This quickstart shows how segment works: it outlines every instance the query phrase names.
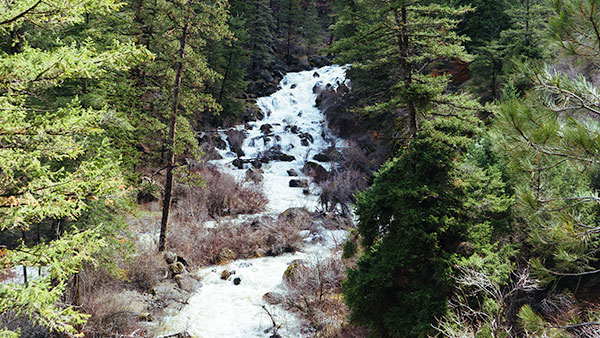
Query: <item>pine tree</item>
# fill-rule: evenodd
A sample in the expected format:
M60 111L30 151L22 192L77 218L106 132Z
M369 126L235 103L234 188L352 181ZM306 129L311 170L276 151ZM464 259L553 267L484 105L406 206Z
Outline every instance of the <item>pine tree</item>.
M539 60L545 58L548 53L546 46L549 42L545 36L548 28L547 20L552 14L550 6L543 0L523 0L512 3L507 12L511 20L511 27L501 32L501 38L507 43L509 56L517 58L521 60Z
M360 7L360 2L353 0L334 0L332 4L335 21L332 27L334 39L341 39L353 37L358 29L359 22L361 21L360 15L362 11Z
M228 25L233 35L232 39L227 39L209 42L209 46L210 54L209 59L210 67L220 74L220 78L210 83L212 95L223 109L219 117L223 119L233 118L234 119L240 116L244 106L242 98L247 89L246 74L246 68L249 62L249 52L243 47L247 44L249 37L248 32L246 28L247 24L242 14L232 11L232 15L229 18Z
M460 44L466 40L453 31L459 21L455 17L467 12L468 8L455 8L426 1L385 1L373 0L362 4L361 17L352 36L338 40L332 47L331 51L339 54L338 61L342 63L352 63L352 69L349 73L355 95L363 98L359 108L361 112L372 115L386 114L397 123L406 125L408 137L413 137L418 132L418 120L434 108L438 114L451 114L456 107L472 107L472 102L466 102L463 95L451 95L446 92L448 76L436 76L432 71L436 63L445 60L470 59Z
M485 101L492 101L500 95L500 88L504 78L504 67L506 63L507 49L507 42L501 38L501 34L511 26L511 18L508 13L511 3L517 0L470 0L456 2L472 6L474 10L466 15L458 27L459 31L469 37L470 41L466 43L467 50L476 56L470 68L473 74L475 91L479 92Z
M244 45L248 51L250 60L249 65L249 75L251 79L256 79L261 70L268 69L274 60L274 53L273 49L274 41L273 32L275 23L272 9L269 0L261 0L239 1L231 1L232 7L232 13L242 16L245 22L244 28L247 30L247 38L244 43Z
M470 240L477 253L486 245L481 239L491 232L489 220L497 212L505 212L510 200L505 196L502 184L498 184L498 178L462 161L465 151L472 142L472 137L476 132L474 118L464 117L428 120L405 152L383 166L369 189L359 195L357 203L358 229L363 241L364 253L355 267L348 271L348 276L343 285L345 299L351 310L350 321L368 327L372 337L421 337L432 333L432 324L447 311L446 302L451 290L450 271L460 255L459 244Z
M157 33L149 42L150 50L157 55L157 59L145 70L154 88L150 89L159 97L153 105L158 115L168 121L168 132L164 137L164 148L166 167L165 191L163 201L163 210L159 240L159 252L166 249L172 190L174 177L173 170L179 161L178 156L186 152L194 157L197 145L191 121L203 120L206 114L217 114L223 109L207 89L208 81L219 81L223 76L210 67L208 46L209 42L233 37L227 27L228 7L226 0L189 0L185 1L173 0L163 0L151 4L144 11L156 14L152 17Z
M517 184L517 203L515 207L522 218L523 227L532 248L531 261L538 276L547 283L563 278L578 278L598 272L597 251L600 246L597 223L597 187L594 183L596 155L600 149L597 135L600 128L595 116L600 114L598 88L583 76L573 77L569 74L563 74L551 66L525 62L518 70L532 82L534 88L521 99L514 93L507 96L501 107L495 127L496 142L510 158ZM573 53L578 63L598 62L600 37L596 35L596 23L600 18L600 3L594 1L571 0L553 2L554 16L550 22L558 43L567 51Z
M299 37L301 24L302 14L303 9L301 0L281 0L281 9L278 15L281 24L282 32L281 32L286 44L286 53L285 57L289 60L292 58L291 50L293 42Z
M39 44L35 32L66 29L84 21L85 17L107 15L121 7L117 2L98 0L84 1L22 1L14 4L0 3L0 35L17 31L22 43L19 47L0 52L0 162L0 231L26 231L44 222L65 222L59 238L31 245L24 243L17 247L11 246L2 247L0 257L1 269L11 269L17 266L43 267L48 274L23 285L5 284L0 285L0 312L24 316L56 333L75 335L87 317L74 308L61 302L69 278L78 272L84 262L94 264L118 238L116 234L106 236L115 225L82 221L98 204L110 206L125 193L119 160L103 129L110 119L110 111L82 107L77 99L58 105L43 99L65 83L85 79L96 80L111 72L125 71L147 59L147 52L131 43L110 40L105 44L96 44L92 38ZM16 336L14 332L2 329L0 335ZM31 32L26 31L31 24L34 28Z
M314 1L309 1L306 6L306 9L304 10L303 25L303 36L306 41L308 54L312 53L312 50L321 42L322 38L321 26L319 17L317 9Z

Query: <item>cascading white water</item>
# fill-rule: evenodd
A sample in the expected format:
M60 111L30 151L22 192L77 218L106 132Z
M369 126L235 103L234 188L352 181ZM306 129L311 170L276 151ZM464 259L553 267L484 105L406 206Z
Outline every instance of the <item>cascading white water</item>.
M315 194L308 196L304 195L302 189L288 187L290 179L287 171L292 168L302 177L301 169L307 161L312 160L313 156L330 146L340 146L342 140L334 137L326 126L322 112L314 105L318 94L313 92L313 88L318 85L324 88L329 84L335 88L345 81L346 66L326 66L315 70L287 74L281 81L280 89L270 96L259 98L257 104L265 114L265 119L249 124L250 129L242 147L245 154L242 159L256 159L260 154L277 146L284 154L294 156L295 160L291 162L275 161L269 163L262 168L264 172L263 189L269 199L268 212L280 212L291 207L306 207L313 210L316 205L317 199ZM221 150L223 160L215 161L224 169L238 177L244 174L244 170L236 170L231 163L238 156L229 150ZM272 131L266 134L259 128L266 125L272 126ZM325 169L330 169L330 163L320 163ZM310 140L303 141L307 134L310 135ZM250 164L244 166L249 169Z
M312 194L306 195L302 189L289 187L290 177L287 170L293 169L302 177L301 169L308 160L314 161L312 157L330 146L339 146L340 140L336 139L326 127L323 114L314 106L317 95L312 89L319 83L324 87L330 83L334 88L345 81L345 66L328 66L316 70L287 74L281 82L280 90L270 96L257 99L257 103L266 116L263 120L251 123L242 148L245 154L241 159L252 160L275 147L287 155L294 156L295 160L289 162L272 161L263 165L264 176L262 187L269 200L267 213L275 215L291 207L306 207L313 211L317 205L316 187L311 186ZM265 293L280 290L284 272L291 262L298 259L310 260L330 255L330 249L336 244L341 243L346 235L344 231L328 231L324 236L326 240L313 244L308 238L302 252L278 256L236 261L226 265L201 269L198 273L202 278L202 285L179 313L164 319L165 324L157 334L165 334L186 331L196 338L234 338L271 337L265 330L272 327L271 319L263 309L264 302L262 298ZM294 315L277 306L268 308L281 326L279 333L286 338L303 337L299 321ZM238 156L229 150L229 145L227 150L221 151L222 160L212 161L222 170L241 178L250 164L245 164L244 170L237 169L231 164ZM241 281L240 285L233 285L231 281L221 280L220 273L224 270L234 270ZM267 124L271 125L271 131L265 134L260 128ZM329 163L319 163L329 170Z

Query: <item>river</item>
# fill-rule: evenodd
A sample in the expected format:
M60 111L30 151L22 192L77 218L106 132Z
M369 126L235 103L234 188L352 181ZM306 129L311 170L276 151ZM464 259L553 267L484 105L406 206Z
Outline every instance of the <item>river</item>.
M244 154L240 159L244 162L243 166L233 164L238 157L228 143L227 148L219 151L223 159L212 161L220 170L231 174L240 180L244 178L247 169L252 167L251 160L273 151L287 155L286 161L274 160L262 165L263 177L262 188L269 201L264 214L275 216L291 207L303 207L313 211L318 208L318 187L301 170L308 161L316 161L312 158L330 146L344 147L344 142L333 135L326 125L325 117L314 104L318 94L312 89L318 86L325 88L328 84L335 87L344 82L346 67L334 65L308 71L287 74L281 81L279 90L270 96L259 98L256 102L265 115L262 120L238 126L236 130L246 130L247 135L242 146ZM300 259L309 261L331 255L331 248L343 242L347 232L339 230L324 231L321 241L314 241L306 231L303 249L295 253L279 256L235 261L227 265L202 268L197 273L202 279L202 284L180 311L164 318L156 335L164 335L186 331L194 338L235 338L270 337L273 333L267 330L274 325L264 308L263 294L281 291L282 275L291 262ZM285 338L306 337L302 330L300 321L293 314L278 306L268 306L269 311L281 327L278 332ZM220 275L224 269L235 270L242 283L235 285L229 280L221 280ZM290 187L290 179L307 180L309 184L308 189ZM332 164L328 162L319 162L322 166L329 170ZM227 143L226 130L220 130L221 137ZM290 177L289 172L292 168L299 177Z

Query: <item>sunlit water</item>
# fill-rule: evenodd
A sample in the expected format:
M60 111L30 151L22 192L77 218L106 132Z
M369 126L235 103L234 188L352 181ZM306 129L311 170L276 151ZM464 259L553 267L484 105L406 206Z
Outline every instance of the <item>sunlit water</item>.
M275 215L291 207L305 207L313 211L318 205L318 188L311 183L310 194L306 195L301 188L290 188L288 170L294 168L301 178L308 179L300 172L306 161L313 161L312 157L331 145L342 146L342 141L335 138L326 127L323 114L314 106L317 94L312 91L317 83L325 87L328 83L335 87L345 81L345 66L328 66L316 70L287 74L281 82L280 89L274 95L257 99L257 103L265 114L264 120L251 123L242 148L246 156L241 159L254 159L262 152L278 145L282 152L295 157L295 161L289 162L274 161L263 165L264 176L262 187L269 200L266 212ZM342 242L345 236L345 231L330 231L324 234L324 241L312 242L308 237L302 252L280 256L236 261L224 266L217 266L201 269L198 273L202 278L202 285L182 310L164 319L158 333L163 335L185 331L196 338L235 338L270 337L272 332L264 332L273 326L271 320L262 307L265 303L262 298L265 293L281 291L282 275L290 263L298 259L311 260L329 255L331 247ZM306 337L301 331L300 323L294 315L277 306L267 306L281 328L278 332L285 338ZM245 164L244 170L236 169L231 162L238 157L229 148L220 152L224 159L213 162L221 169L241 179L251 164ZM232 280L221 280L220 275L224 269L237 271L234 277L242 279L240 285L234 285ZM300 133L309 133L312 137L311 142L302 144ZM266 136L259 128L265 124L270 124L273 131ZM329 170L330 163L319 163ZM226 140L223 130L222 137Z

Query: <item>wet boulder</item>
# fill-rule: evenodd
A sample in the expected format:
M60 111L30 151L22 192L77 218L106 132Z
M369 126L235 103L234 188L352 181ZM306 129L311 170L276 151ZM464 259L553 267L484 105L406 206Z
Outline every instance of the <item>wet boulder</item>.
M250 168L246 171L245 178L247 181L251 181L255 183L258 183L262 181L263 180L263 176L262 171L263 170Z
M286 154L281 154L279 160L285 162L292 162L296 160L296 158L294 156Z
M289 181L289 187L296 188L304 188L308 187L308 180L304 179L293 179Z
M237 168L241 170L245 169L244 168L244 161L238 158L233 161L232 160L232 165Z
M304 174L312 177L314 181L318 183L327 180L329 176L329 172L321 165L315 162L309 161L307 162L306 162L302 169L302 171Z
M314 72L313 74L313 78L319 78L320 76L318 72Z
M261 120L264 118L264 114L261 109L257 106L256 102L252 101L247 101L245 105L245 109L243 113L243 119L245 123L254 121Z
M204 155L202 156L202 160L206 161L217 160L221 160L223 157L217 152L216 148L208 143L204 143L200 146L203 151Z
M301 133L297 135L300 138L302 146L309 146L309 144L314 142L314 139L312 135L308 133Z
M251 165L256 169L261 169L262 167L262 163L257 159L255 159L251 161Z
M299 133L299 129L298 126L294 125L289 125L285 127L285 130L290 132L294 134L298 134Z
M318 81L313 87L312 90L313 94L319 94L325 90L324 86L322 81Z
M236 286L241 284L241 278L237 277L235 279L234 277L233 283L235 286L236 284Z
M295 169L289 169L291 170L287 170L287 172L288 176L293 177L297 177L298 175L298 174Z
M271 124L264 124L260 126L260 131L264 134L268 134L272 133L272 130L273 128Z
M242 146L244 141L247 136L246 132L243 130L230 130L226 133L227 137L227 141L229 144L231 149L238 157L245 156L245 154L243 150L242 151Z
M294 89L298 86L296 84L292 84L290 88L290 89Z
M226 280L231 276L231 272L230 271L225 269L225 270L222 271L220 277L221 280Z
M227 143L222 139L220 135L216 134L211 137L212 144L213 143L216 149L225 150L227 149Z
M323 162L330 162L331 160L330 156L324 153L320 153L316 155L312 158L316 161Z

